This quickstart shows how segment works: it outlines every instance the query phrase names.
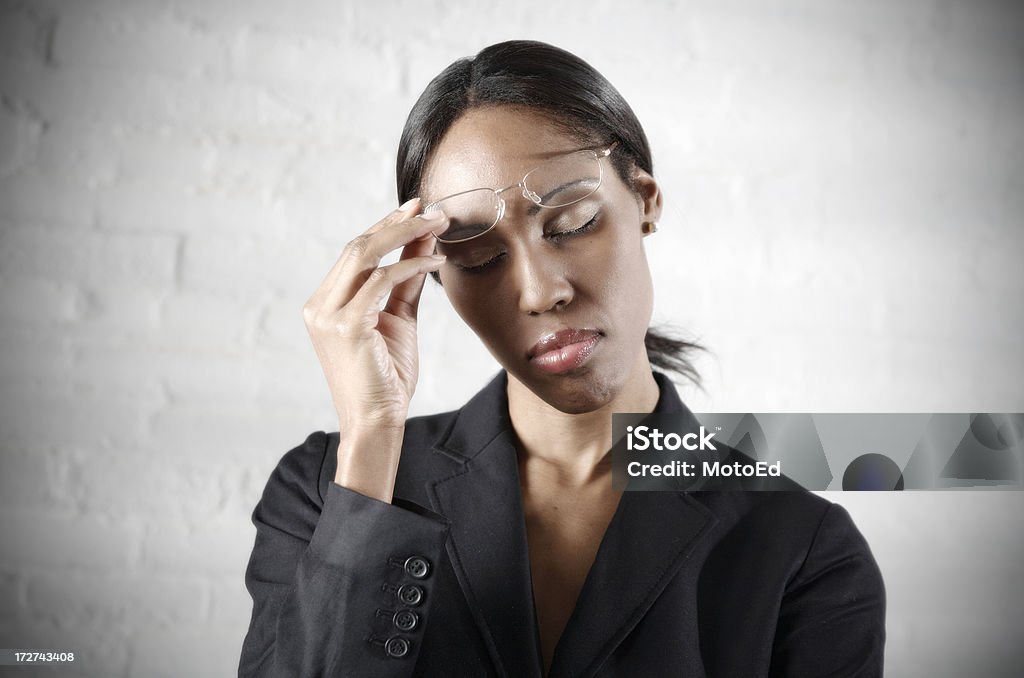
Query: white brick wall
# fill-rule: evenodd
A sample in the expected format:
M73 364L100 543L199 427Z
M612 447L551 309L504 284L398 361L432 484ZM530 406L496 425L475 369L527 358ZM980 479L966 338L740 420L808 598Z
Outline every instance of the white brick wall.
M428 79L451 61L498 40L528 36L564 46L592 62L623 92L648 128L667 211L650 256L658 293L656 318L693 331L715 352L700 361L708 391L683 390L696 411L1024 411L1023 303L1024 200L1024 14L1015 2L953 0L696 0L689 2L328 2L288 3L269 0L0 1L0 618L0 647L76 648L75 669L36 673L65 676L220 676L233 674L250 609L242 578L254 531L248 517L279 456L314 430L335 427L328 393L302 323L301 307L348 239L394 207L394 155L405 114ZM832 497L851 509L881 562L890 589L888 676L1004 675L1011 658L1020 659L1024 550L1016 521L1024 504L1016 492ZM495 365L430 284L421 315L422 376L413 413L455 408L483 384Z

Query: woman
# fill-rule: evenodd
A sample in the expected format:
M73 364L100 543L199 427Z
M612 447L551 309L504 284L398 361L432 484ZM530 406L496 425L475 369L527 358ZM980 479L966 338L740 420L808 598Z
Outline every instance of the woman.
M652 363L685 368L685 345L648 333L654 295L643 243L660 216L662 200L643 130L619 93L595 70L568 52L534 41L500 43L451 65L430 83L408 117L398 152L398 193L403 205L348 244L304 309L305 321L330 387L339 422L338 433L315 432L281 459L252 515L258 532L245 580L255 605L240 661L239 676L881 676L884 633L884 584L868 547L842 507L805 492L617 492L610 481L611 412L657 412L691 416L668 379L651 368ZM459 411L406 420L418 373L416 330L419 296L427 273L439 280L452 304L504 369ZM381 267L381 258L401 247L400 261Z

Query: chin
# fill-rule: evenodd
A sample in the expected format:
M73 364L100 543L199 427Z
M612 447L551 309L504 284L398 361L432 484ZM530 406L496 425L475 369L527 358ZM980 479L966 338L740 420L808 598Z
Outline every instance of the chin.
M622 386L617 379L603 378L588 367L578 371L557 375L524 379L517 375L517 379L539 398L555 409L567 414L582 414L594 411L606 406L615 398Z

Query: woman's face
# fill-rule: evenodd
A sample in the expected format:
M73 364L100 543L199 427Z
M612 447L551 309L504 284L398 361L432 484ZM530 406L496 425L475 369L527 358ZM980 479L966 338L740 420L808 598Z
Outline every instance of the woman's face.
M638 172L639 196L628 189L605 157L602 184L594 194L580 202L561 208L527 210L533 204L515 189L501 193L506 203L505 215L490 232L469 241L453 244L438 243L438 251L448 256L439 273L444 289L458 314L480 338L509 374L554 408L573 413L592 411L609 403L638 370L649 370L643 340L651 317L653 300L652 282L642 242L642 222L657 220L662 205L656 182L644 172ZM424 203L475 187L502 188L519 181L527 171L552 156L589 147L551 124L545 117L527 109L504 106L470 110L452 126L434 152L424 173L420 194Z

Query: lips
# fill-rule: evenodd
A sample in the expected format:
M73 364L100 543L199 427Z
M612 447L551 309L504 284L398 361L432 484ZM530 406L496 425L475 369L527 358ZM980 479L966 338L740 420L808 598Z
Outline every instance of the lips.
M581 366L587 361L602 337L598 330L590 329L569 328L543 336L528 352L528 357L533 365L546 372L556 374L566 372Z

